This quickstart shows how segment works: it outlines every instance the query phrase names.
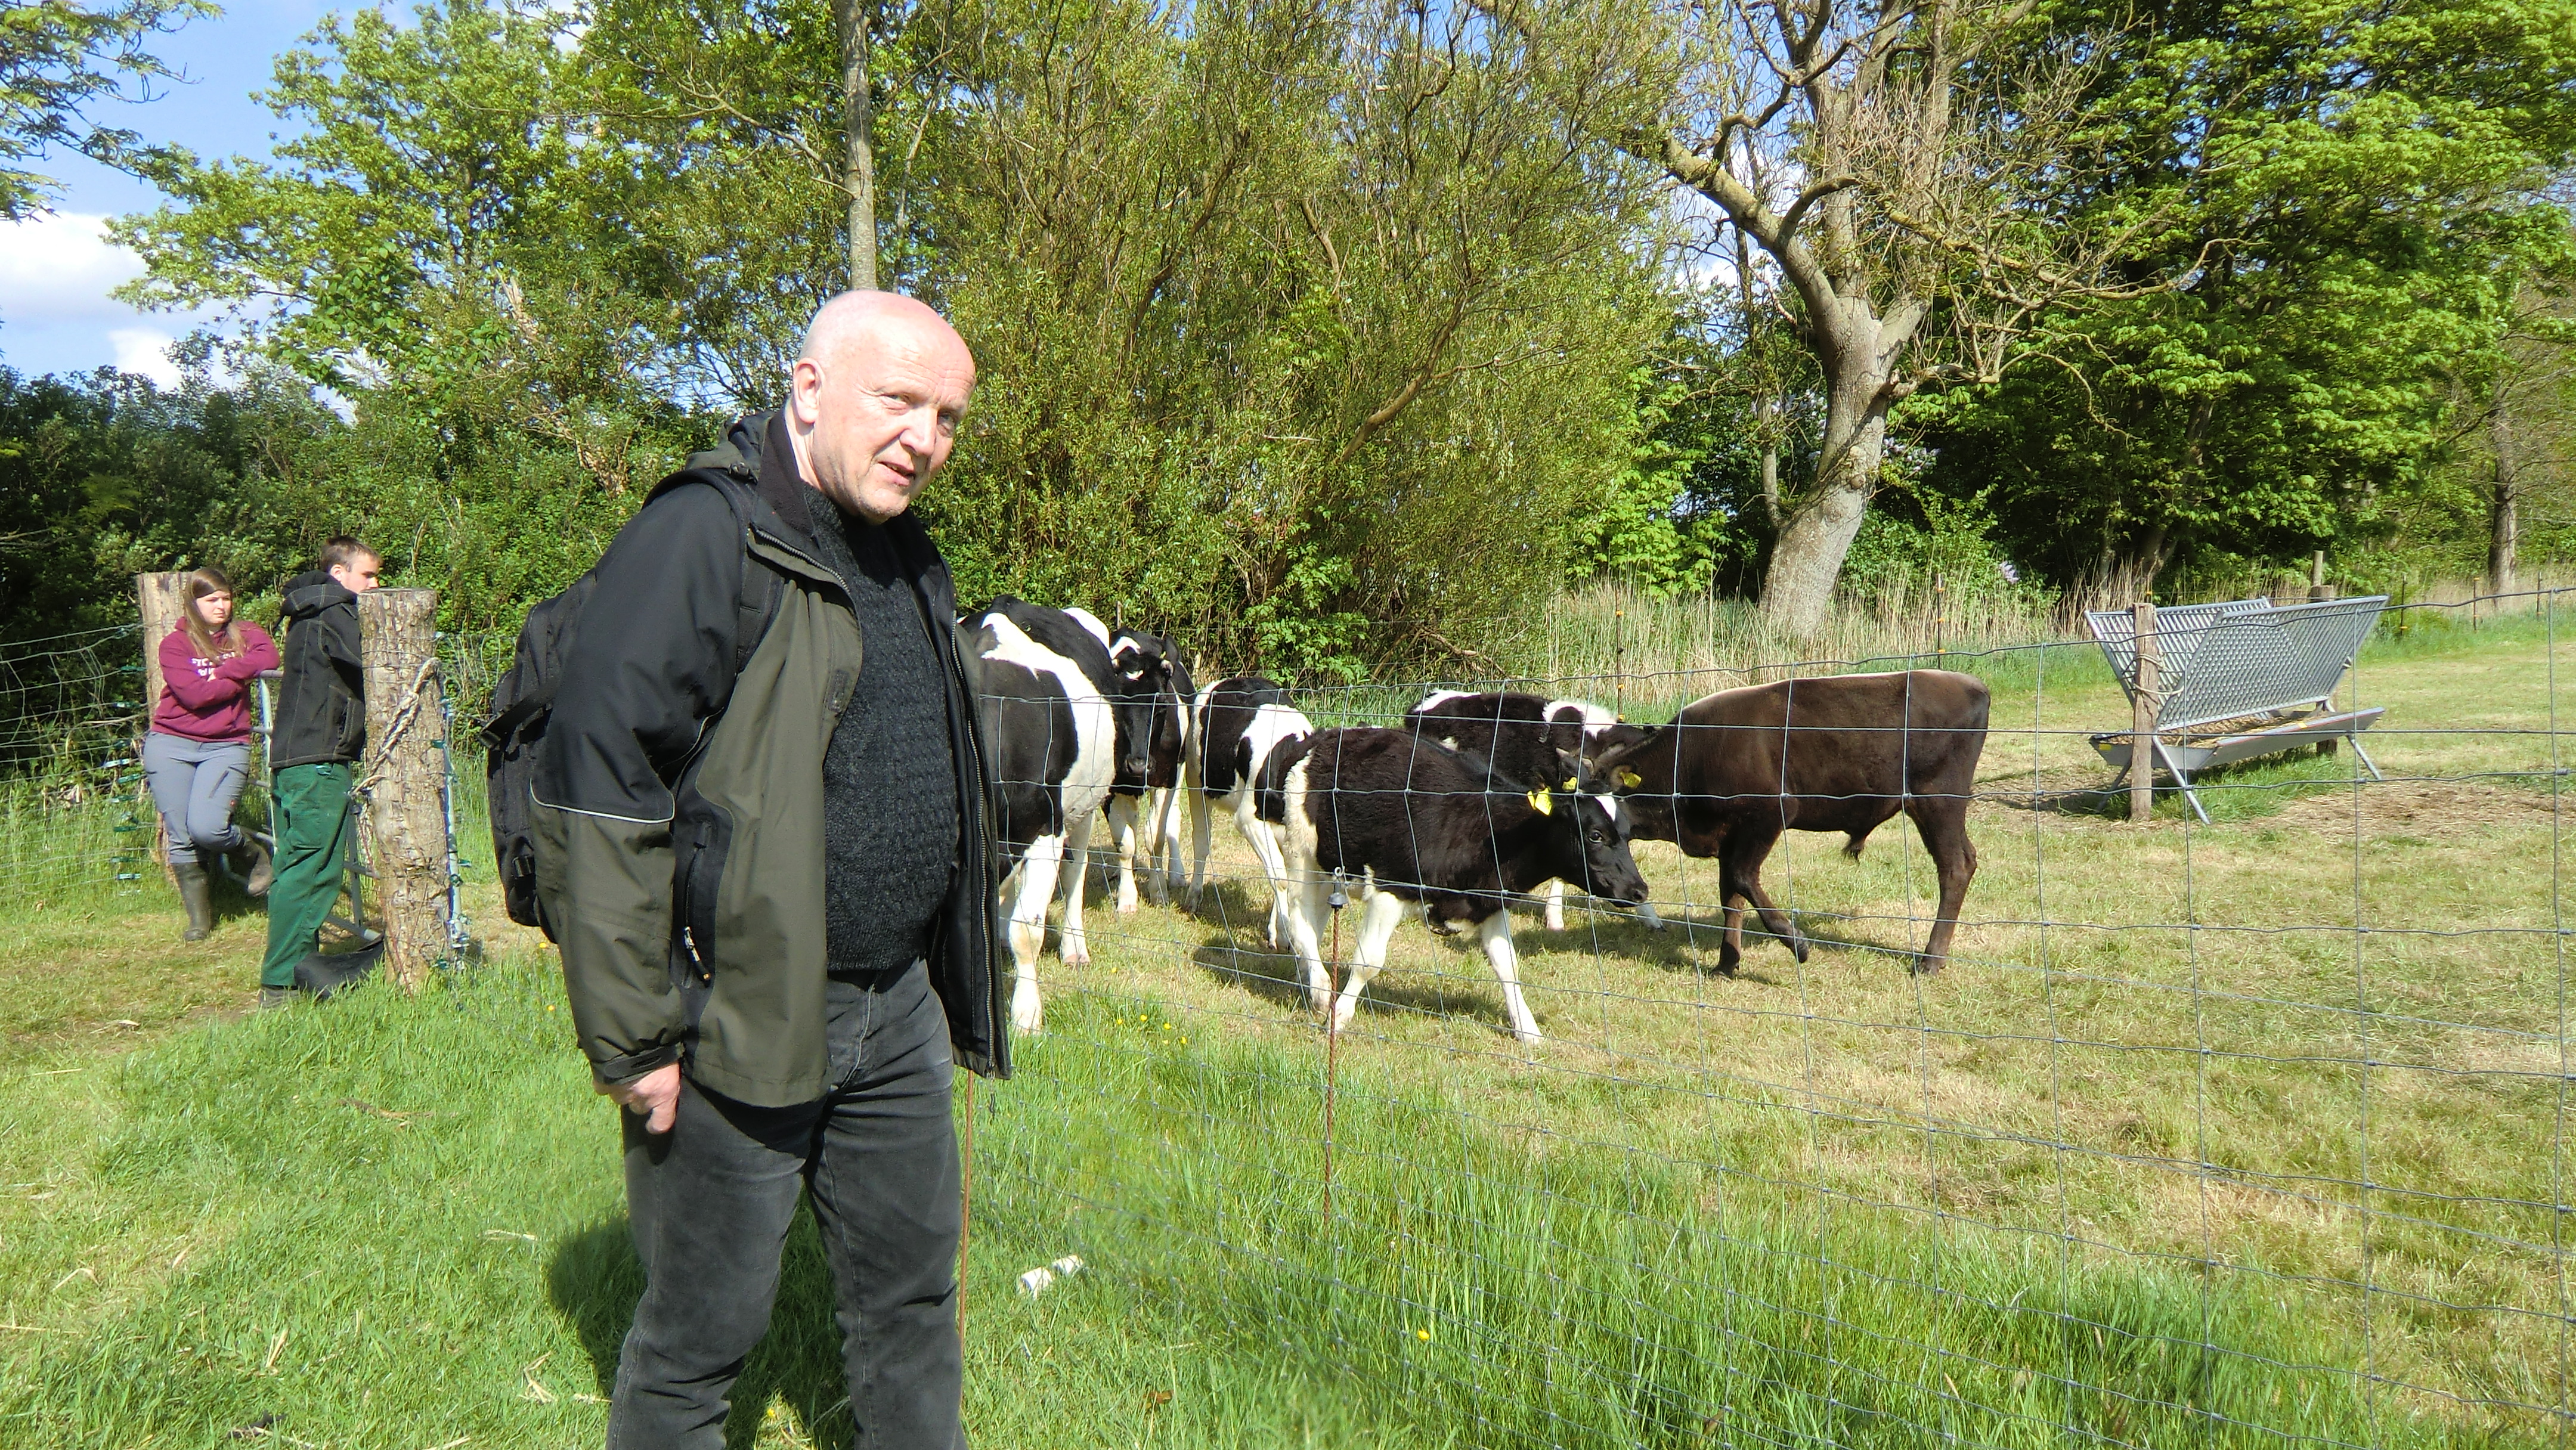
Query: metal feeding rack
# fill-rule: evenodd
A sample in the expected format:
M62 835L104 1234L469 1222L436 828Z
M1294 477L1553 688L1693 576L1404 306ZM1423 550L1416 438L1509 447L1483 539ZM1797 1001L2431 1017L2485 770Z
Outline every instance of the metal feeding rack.
M2333 697L2386 603L2387 595L2276 605L2265 597L2154 610L2154 638L2160 663L2156 676L2155 750L2158 759L2204 824L2209 818L2192 787L2193 776L2210 768L2304 745L2349 741L2357 758L2376 780L2380 774L2358 739L2382 717L2384 706L2335 710ZM2124 689L2137 690L2136 623L2130 610L2088 612L2090 628ZM2114 768L2126 770L2132 761L2133 731L2091 735L2092 747Z

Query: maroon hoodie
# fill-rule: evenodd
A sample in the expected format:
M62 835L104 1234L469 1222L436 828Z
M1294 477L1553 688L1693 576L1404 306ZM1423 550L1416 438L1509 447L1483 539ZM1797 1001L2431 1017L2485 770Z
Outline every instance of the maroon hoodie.
M152 731L202 742L247 741L253 728L250 682L261 672L279 668L280 653L269 635L253 623L241 622L238 626L245 652L222 660L200 657L185 630L172 630L158 648L166 688L152 715Z

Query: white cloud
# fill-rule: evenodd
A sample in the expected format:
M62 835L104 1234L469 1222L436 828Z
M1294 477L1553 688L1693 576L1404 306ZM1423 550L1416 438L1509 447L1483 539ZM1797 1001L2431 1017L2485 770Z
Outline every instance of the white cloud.
M77 212L56 212L0 225L0 361L26 375L81 372L106 364L169 383L179 375L166 350L174 338L221 320L219 308L148 314L112 298L111 291L144 271L139 258L108 240L106 215Z
M146 376L163 388L176 387L181 379L181 370L171 356L170 349L175 340L168 332L148 327L124 327L109 330L106 336L113 349L113 362L119 371Z
M107 218L101 215L57 212L0 225L0 322L122 321L135 316L132 309L109 298L110 291L144 271L139 257L107 240Z

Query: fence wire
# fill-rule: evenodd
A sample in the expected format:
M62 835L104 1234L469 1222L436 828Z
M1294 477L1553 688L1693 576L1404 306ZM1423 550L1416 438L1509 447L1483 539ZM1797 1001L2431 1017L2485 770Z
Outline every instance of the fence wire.
M1569 893L1557 932L1525 898L1509 904L1521 986L1544 1037L1521 1043L1475 934L1437 938L1409 911L1347 1029L1323 1033L1287 944L1270 942L1271 885L1226 811L1212 816L1212 874L1198 898L1146 872L1127 911L1097 827L1082 962L1067 964L1052 932L1037 963L1045 1031L1020 1038L1017 1076L976 1096L970 1366L1043 1384L1051 1339L1084 1318L1305 1383L1390 1443L1520 1446L2565 1444L2569 1434L2567 753L2560 662L2569 590L2388 609L2334 705L2386 707L2368 741L2385 779L2314 747L2201 775L2204 825L2160 782L2154 822L2135 825L2089 737L2127 725L2128 703L2091 640L1772 665L1640 658L1548 679L1389 681L1291 692L1316 727L1393 726L1432 688L1506 687L1593 701L1649 726L1716 689L1914 667L1974 675L1992 698L1966 821L1978 858L1945 972L1910 972L1937 919L1939 865L1901 814L1848 858L1841 833L1786 832L1759 878L1810 948L1804 957L1750 918L1733 975L1720 972L1728 887L1721 864L1656 840L1634 848L1660 931L1634 910ZM17 889L46 894L142 886L151 810L129 756L141 709L130 630L0 647L1 838ZM470 729L510 655L508 635L440 640L455 729ZM1824 740L1834 761L1910 750L1911 732L1870 721L1824 731L1791 718L1780 734ZM1350 879L1320 941L1345 983L1366 903ZM459 833L478 860L480 772L458 760ZM1072 1253L1089 1268L1033 1297L1013 1292L1019 1274Z
M2154 821L2138 825L2089 737L2127 726L2129 703L2089 639L1868 663L1975 675L1993 702L1967 819L1978 862L1945 972L1909 971L1936 927L1940 864L1901 813L1847 858L1841 833L1786 832L1759 877L1810 949L1802 958L1748 911L1736 973L1719 971L1730 887L1721 864L1655 840L1634 848L1661 931L1627 907L1570 895L1562 932L1513 901L1520 981L1544 1038L1520 1043L1475 934L1440 939L1409 909L1351 1025L1329 1037L1286 945L1268 941L1271 884L1222 808L1214 816L1216 877L1194 911L1146 878L1127 912L1096 835L1081 964L1043 954L1044 1033L1022 1038L1019 1077L979 1098L976 1285L1075 1253L1092 1276L984 1310L983 1337L1041 1364L1045 1325L1085 1311L1164 1317L1195 1349L1296 1366L1404 1444L2555 1444L2567 1438L2565 767L2557 660L2566 596L2554 591L2458 606L2393 606L2332 704L2387 707L2367 739L2385 780L2329 744L2216 769L2196 779L2213 822L2197 821L2160 779ZM1651 725L1713 689L1846 673L1845 662L1662 670L1628 668L1557 679L1407 681L1292 692L1315 727L1394 726L1429 690L1504 687L1598 702ZM1849 800L1868 761L1903 761L1923 722L1798 723L1770 733L1818 742L1819 798ZM1353 873L1327 929L1339 986L1358 947L1365 888ZM1345 786L1328 808L1362 812L1403 783ZM1701 752L1722 762L1755 746L1710 727ZM1693 846L1723 856L1743 820Z

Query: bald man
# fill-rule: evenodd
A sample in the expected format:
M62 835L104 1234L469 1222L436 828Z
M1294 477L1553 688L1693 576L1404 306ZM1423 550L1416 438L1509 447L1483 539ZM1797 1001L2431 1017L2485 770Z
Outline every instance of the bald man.
M832 1267L856 1446L932 1450L963 1445L955 1295L961 1184L949 1099L955 1067L1004 1076L1009 1042L996 1010L1009 960L993 909L997 862L982 828L980 760L947 567L910 507L948 457L974 382L974 359L948 323L918 301L867 291L833 298L810 325L782 411L749 417L658 487L604 556L566 648L533 788L540 907L558 939L576 1030L600 1091L620 1103L630 1223L648 1283L622 1348L607 1432L613 1450L721 1446L732 1383L768 1326L785 1235L804 1192Z

